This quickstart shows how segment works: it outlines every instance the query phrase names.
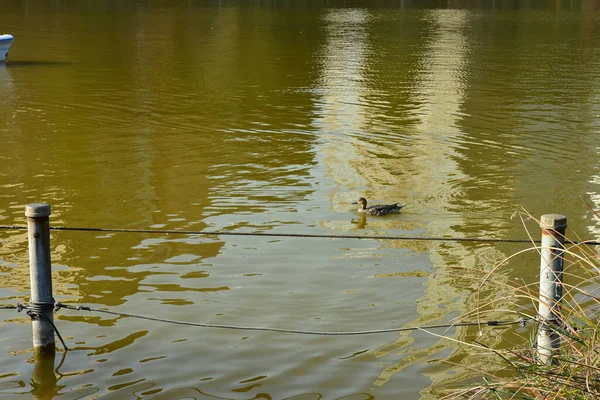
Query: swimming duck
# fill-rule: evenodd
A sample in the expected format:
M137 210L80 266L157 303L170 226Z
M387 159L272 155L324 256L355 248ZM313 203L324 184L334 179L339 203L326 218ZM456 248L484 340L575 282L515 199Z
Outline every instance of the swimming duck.
M367 200L362 197L357 200L358 201L351 204L359 204L360 206L358 212L376 216L381 216L399 212L404 206L398 205L398 203L387 205L376 205L367 207Z

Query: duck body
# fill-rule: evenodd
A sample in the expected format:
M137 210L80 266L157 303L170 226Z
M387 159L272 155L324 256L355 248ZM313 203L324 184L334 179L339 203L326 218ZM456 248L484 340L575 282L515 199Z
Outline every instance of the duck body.
M360 197L357 202L351 203L360 205L358 212L364 213L370 215L378 216L382 216L390 214L398 213L404 206L400 205L397 203L386 205L376 205L367 207L367 203L366 198Z

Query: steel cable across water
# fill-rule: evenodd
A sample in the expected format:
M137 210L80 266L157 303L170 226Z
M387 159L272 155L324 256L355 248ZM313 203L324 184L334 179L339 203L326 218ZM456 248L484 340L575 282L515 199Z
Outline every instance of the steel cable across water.
M467 237L463 238L449 237L431 237L392 235L339 235L317 234L287 233L251 232L211 231L176 230L156 229L136 229L114 228L76 227L64 227L50 226L49 229L56 231L75 231L92 232L115 233L137 233L160 234L195 235L218 236L244 236L267 237L308 238L333 239L352 239L375 240L394 240L417 241L437 241L460 242L501 243L540 243L540 240L522 239L505 239L495 238ZM600 241L591 240L579 241L574 241L565 239L565 243L576 245L600 245ZM0 225L0 229L11 230L27 230L27 226L13 225Z

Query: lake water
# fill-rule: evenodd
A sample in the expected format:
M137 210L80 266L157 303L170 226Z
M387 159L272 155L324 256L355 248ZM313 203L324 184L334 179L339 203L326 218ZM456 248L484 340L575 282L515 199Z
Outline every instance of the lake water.
M571 237L600 239L600 224L589 208L600 206L600 6L597 1L248 1L3 1L0 31L16 36L7 64L0 67L0 225L25 225L24 206L35 201L51 204L53 226L338 235L388 235L420 237L521 239L540 236L536 224L511 217L523 208L535 216L554 212L568 215ZM52 231L53 293L57 301L180 321L321 331L355 331L443 324L473 309L480 279L499 261L528 244L197 235ZM187 327L104 314L61 310L55 320L71 351L58 353L51 367L33 364L30 318L11 310L0 311L0 398L79 399L402 399L439 398L447 388L478 376L468 368L484 368L490 361L467 347L422 331L336 337ZM0 304L29 301L29 274L26 231L0 228ZM434 333L500 347L531 329L507 328L456 328ZM497 279L535 281L540 261L533 255L516 258L498 272ZM402 214L381 218L360 216L351 203L362 195L372 203L408 203ZM488 295L506 296L506 287L490 287ZM514 319L500 308L489 317Z

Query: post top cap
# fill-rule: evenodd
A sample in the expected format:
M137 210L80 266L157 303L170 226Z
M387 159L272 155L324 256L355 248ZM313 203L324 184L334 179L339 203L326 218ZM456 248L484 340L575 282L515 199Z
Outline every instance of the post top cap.
M567 225L567 217L563 215L559 214L546 214L541 216L540 223L541 228L545 229L549 229L556 230L566 229Z
M50 205L43 203L32 203L25 206L25 215L28 217L46 217L51 214L51 210Z

